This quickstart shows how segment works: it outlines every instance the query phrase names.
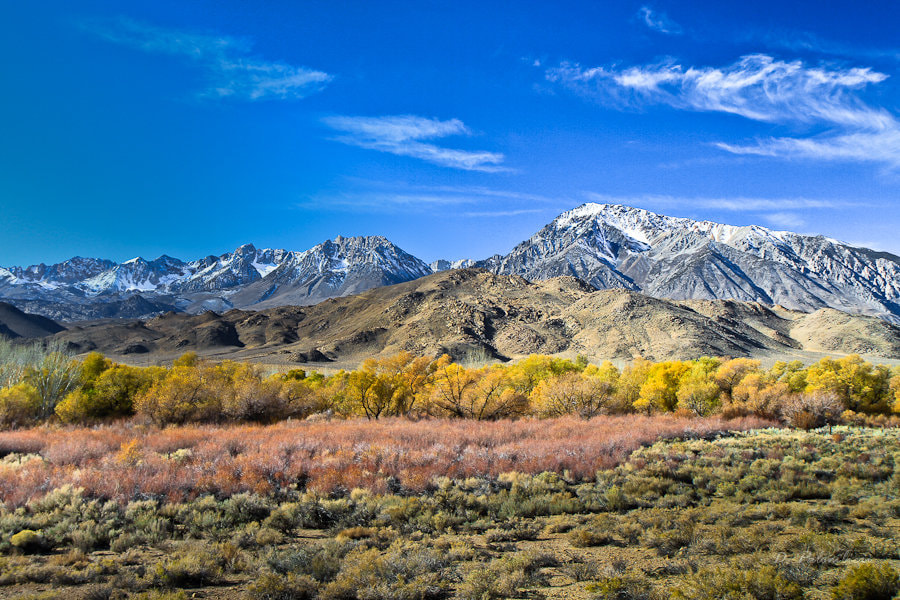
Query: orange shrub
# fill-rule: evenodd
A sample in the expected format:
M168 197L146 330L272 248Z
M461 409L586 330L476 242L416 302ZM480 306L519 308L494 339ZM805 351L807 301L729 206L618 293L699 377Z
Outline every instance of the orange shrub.
M325 422L284 422L273 425L191 426L161 429L121 423L93 428L37 429L0 433L0 451L22 453L39 453L42 457L11 468L0 464L0 500L15 507L64 485L83 488L86 496L123 501L151 497L172 501L188 499L207 492L222 497L242 492L277 494L307 488L327 493L362 487L379 493L399 486L414 493L427 488L438 475L459 478L474 476L494 477L507 472L537 473L548 471L590 481L598 470L615 466L637 448L665 437L708 435L721 431L769 426L771 422L754 419L733 420L627 415L584 419L569 416L564 418L481 421L455 419L409 420L398 418Z

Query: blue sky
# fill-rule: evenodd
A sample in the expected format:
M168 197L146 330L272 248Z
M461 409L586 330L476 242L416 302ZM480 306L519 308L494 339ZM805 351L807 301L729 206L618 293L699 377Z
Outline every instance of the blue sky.
M0 2L0 86L0 266L56 262L76 255L123 259L168 254L185 259L226 252L243 243L300 250L335 236L381 234L422 259L477 257L506 252L561 212L588 201L625 203L672 215L822 234L900 254L900 43L896 35L900 6L895 2L485 2L405 2L53 1Z

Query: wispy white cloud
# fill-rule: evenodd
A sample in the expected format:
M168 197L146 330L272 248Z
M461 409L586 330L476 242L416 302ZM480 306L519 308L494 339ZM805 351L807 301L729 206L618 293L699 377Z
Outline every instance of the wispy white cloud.
M450 186L442 185L440 186L431 185L427 186L414 186L410 189L415 189L438 193L455 195L466 197L505 199L526 202L548 203L559 204L561 199L532 193L527 193L515 191L490 188L482 186Z
M670 19L665 13L656 11L645 5L640 8L638 12L638 17L649 29L665 34L678 35L683 32L682 28L675 22Z
M888 110L868 105L858 95L863 88L884 81L889 76L868 68L848 68L837 66L809 66L801 61L782 61L766 55L748 55L726 68L702 67L685 67L674 62L625 68L605 67L584 68L577 64L566 63L547 71L546 78L603 102L626 108L663 104L682 110L727 113L764 123L789 124L807 128L811 133L804 137L770 137L747 143L722 142L717 144L720 149L736 154L877 162L895 168L900 167L900 121Z
M900 60L900 51L896 48L882 48L853 44L849 44L827 39L809 31L785 29L772 29L768 28L764 30L752 30L745 34L744 41L761 44L767 47L788 50L794 52L808 52L824 55L838 56L847 58L881 60L887 59L895 61Z
M585 191L584 197L593 202L634 206L650 206L670 208L680 208L714 210L737 212L779 212L816 209L841 209L853 207L865 207L871 205L861 201L816 199L799 197L787 198L727 197L686 197L652 194L625 196L617 196Z
M573 199L564 200L529 193L477 186L413 185L403 183L348 179L343 191L334 193L324 192L305 199L297 204L297 208L310 211L333 210L362 211L377 213L417 213L440 214L469 217L493 217L522 215L546 211L552 212L573 204Z
M450 136L471 135L470 130L458 119L442 120L411 115L377 117L339 116L325 118L323 123L344 134L334 140L347 144L397 155L413 157L443 166L472 171L497 172L510 170L499 165L506 159L502 153L483 151L472 151L444 148L428 141Z
M85 29L110 42L133 47L146 52L173 55L189 60L205 71L209 83L202 96L244 100L277 99L298 99L319 91L332 80L332 76L324 72L278 61L270 61L251 56L249 42L231 37L193 33L163 28L124 18L109 20L92 20L82 24Z
M546 212L546 209L515 209L511 210L481 211L469 211L461 213L461 216L473 218L488 218L509 217Z
M828 160L840 160L861 162L866 161L874 161L884 163L894 168L900 168L900 124L896 122L882 130L834 135L830 134L808 138L771 138L748 144L738 144L716 143L717 147L735 154L763 156L777 156L798 157Z
M786 229L798 229L804 226L807 222L801 216L795 213L787 212L777 212L773 213L764 214L763 217L768 223L776 227Z
M726 68L686 67L673 62L622 69L599 67L585 69L576 64L565 64L547 72L548 78L587 93L608 94L630 104L666 104L679 109L731 113L755 120L769 122L795 121L809 123L822 121L851 126L882 126L893 118L885 111L868 107L847 92L886 80L887 75L866 68L832 69L807 67L800 61L784 62L765 55L748 55Z

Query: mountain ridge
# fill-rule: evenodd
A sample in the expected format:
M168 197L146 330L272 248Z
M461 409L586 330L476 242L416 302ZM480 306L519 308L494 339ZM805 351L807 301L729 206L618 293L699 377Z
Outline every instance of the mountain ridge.
M12 339L23 338L39 338L55 334L65 330L66 328L45 317L24 312L9 303L0 302L0 336Z
M286 306L253 311L233 309L221 314L210 312L199 315L168 313L148 320L75 325L54 337L80 353L96 350L129 362L144 354L147 360L169 360L190 349L213 359L251 360L272 364L328 363L346 367L373 356L387 356L402 350L423 356L451 355L455 360L516 359L533 353L570 356L580 353L596 360L613 359L630 360L638 356L653 360L690 359L705 355L810 360L814 353L855 353L892 359L900 359L900 328L883 320L826 309L806 313L750 302L727 300L668 301L625 290L597 290L572 276L532 282L515 275L498 275L480 268L445 271L396 285L380 287L307 306Z
M737 226L661 215L646 210L618 205L587 203L564 213L507 254L474 263L497 273L515 273L534 280L563 275L577 276L600 289L616 287L639 291L654 297L677 299L732 299L761 302L806 311L827 307L884 318L900 324L900 257L844 244L831 238L771 230L757 225Z
M258 249L252 244L244 244L231 252L187 262L164 255L151 261L139 257L120 263L99 259L74 258L55 265L40 265L24 268L0 268L0 297L13 304L60 320L81 320L113 316L108 309L118 303L134 308L133 297L143 298L149 311L143 315L123 313L124 317L147 316L173 310L196 312L244 307L270 301L297 304L313 304L326 298L350 294L374 287L393 284L430 274L430 267L381 236L338 237L303 251L276 249Z
M303 251L260 249L248 243L229 253L185 262L165 255L150 261L139 257L119 264L101 259L74 258L56 265L0 268L0 298L27 310L60 320L77 320L108 316L148 316L172 309L187 312L315 304L322 300L413 280L442 270L479 267L500 275L518 275L533 282L561 276L578 277L597 289L619 288L676 300L730 299L776 305L807 312L825 308L878 317L900 325L900 256L850 245L824 236L810 236L753 225L738 226L663 215L643 209L613 204L586 203L562 214L508 252L480 260L434 261L429 265L380 236L341 237L329 240ZM144 301L125 303L137 295Z

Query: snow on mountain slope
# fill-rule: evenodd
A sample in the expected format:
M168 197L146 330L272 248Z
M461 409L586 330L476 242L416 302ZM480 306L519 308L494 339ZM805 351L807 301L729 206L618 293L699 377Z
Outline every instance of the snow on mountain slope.
M187 264L191 274L172 283L170 289L184 292L195 291L211 291L224 290L248 284L260 279L277 268L291 253L285 250L257 249L251 244L244 244L233 252L217 256L210 256Z
M732 299L779 304L798 310L813 310L826 307L879 316L900 323L900 257L853 247L822 236L808 236L756 226L736 226L661 215L641 209L611 204L586 204L563 214L507 254L478 263L496 273L517 274L533 281L563 275L574 275L599 288L623 287L656 296L677 299Z
M382 236L352 237L339 236L334 240L329 240L304 252L292 253L276 268L260 281L235 295L234 301L244 305L259 303L266 306L273 306L281 304L310 304L329 298L349 295L373 288L413 280L431 273L430 267L422 261L399 248Z
M429 263L430 270L435 273L442 271L456 269L463 269L475 266L479 262L471 259L464 259L452 261L441 259Z
M0 297L15 299L34 309L35 302L44 301L53 307L54 316L60 318L59 306L102 302L113 304L137 293L147 298L159 297L165 306L173 303L185 309L201 311L213 306L221 310L252 305L267 298L278 297L284 302L307 304L332 297L356 293L374 287L407 281L432 273L428 265L381 237L339 237L302 252L279 249L257 249L251 243L241 246L232 252L187 262L165 256L149 261L139 257L117 264L110 261L77 258L55 265L0 269ZM72 309L72 318L80 318L81 313L95 314L103 309L80 311ZM150 303L149 310L161 305Z
M12 267L4 270L12 274L15 279L14 283L21 285L33 285L51 289L68 285L93 277L115 266L114 262L108 260L78 257L74 257L59 264L50 265L40 264L30 266L26 268Z
M483 260L437 261L428 265L379 236L335 238L302 252L274 249L258 249L249 243L229 253L186 262L166 256L150 261L138 258L122 263L77 257L56 265L0 269L0 295L38 312L42 303L52 306L53 318L66 317L65 306L73 307L70 318L109 313L109 308L137 294L146 300L147 311L175 307L189 312L311 303L411 280L439 271L477 266L498 274L515 274L532 281L567 275L578 277L598 289L622 288L665 299L732 299L782 305L791 309L811 311L826 307L880 317L900 324L900 258L891 254L850 246L833 239L772 230L755 225L739 226L667 216L628 206L589 203L564 213L508 253ZM123 305L136 310L134 303Z
M127 261L97 275L75 284L79 288L92 295L114 292L154 292L165 289L182 278L189 272L185 263L177 259L163 255L151 262L139 257Z

